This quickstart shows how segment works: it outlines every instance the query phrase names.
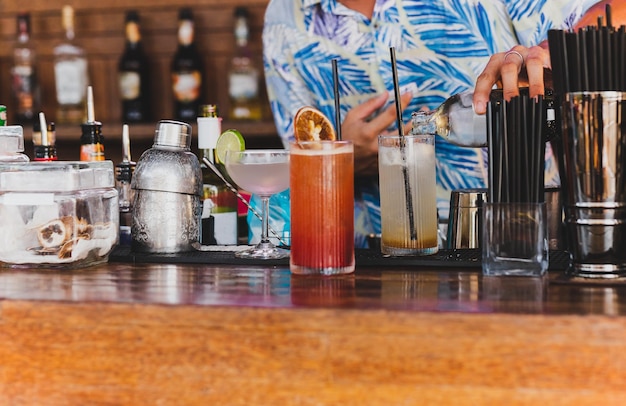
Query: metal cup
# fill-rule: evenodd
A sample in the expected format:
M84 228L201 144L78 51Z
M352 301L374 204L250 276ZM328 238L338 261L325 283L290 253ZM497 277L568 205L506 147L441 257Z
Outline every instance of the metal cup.
M481 212L483 204L487 199L487 189L459 189L451 192L450 205L450 212L448 222L447 249L465 249L480 248L482 216Z
M579 276L602 278L613 278L626 273L626 173L626 97L626 93L611 91L579 92L565 94L562 109L563 121L564 177L566 190L564 201L565 222L568 239L568 246L572 259L572 272Z
M481 223L482 219L481 213L483 205L487 200L487 189L475 188L477 189L461 189L452 191L450 201L450 213L448 221L446 249L465 249L480 248L482 227ZM552 186L545 188L545 198L547 215L548 241L550 250L565 250L565 242L563 237L561 188Z

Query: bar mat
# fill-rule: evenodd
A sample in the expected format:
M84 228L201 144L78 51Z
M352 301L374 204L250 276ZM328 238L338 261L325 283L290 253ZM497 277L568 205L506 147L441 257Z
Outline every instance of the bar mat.
M481 251L477 249L442 250L435 254L427 256L395 257L385 256L378 251L366 249L356 249L355 254L356 266L361 267L410 267L481 268ZM236 258L233 251L220 251L216 250L204 251L195 251L173 254L152 254L132 252L129 246L116 246L109 256L109 262L154 263L187 264L221 264L242 265L289 266L289 259L269 260L243 259ZM562 271L568 268L569 256L566 251L550 251L549 257L550 261L549 269Z

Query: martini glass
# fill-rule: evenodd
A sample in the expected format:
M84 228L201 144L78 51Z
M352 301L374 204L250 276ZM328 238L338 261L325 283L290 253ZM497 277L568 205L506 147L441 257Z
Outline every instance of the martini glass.
M275 246L270 240L268 236L269 206L269 200L272 195L288 188L290 179L289 170L289 151L281 149L264 150L227 151L225 157L225 168L231 179L241 188L260 197L262 202L262 230L260 243L249 249L236 252L235 256L242 258L269 259L277 259L289 257L289 251Z

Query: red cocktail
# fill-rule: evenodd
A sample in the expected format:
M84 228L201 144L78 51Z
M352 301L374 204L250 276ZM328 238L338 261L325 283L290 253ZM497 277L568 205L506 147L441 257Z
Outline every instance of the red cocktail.
M293 274L340 274L354 272L354 163L353 144L348 141L312 141L310 142L292 142L291 147L290 173L291 213L291 248L290 267Z

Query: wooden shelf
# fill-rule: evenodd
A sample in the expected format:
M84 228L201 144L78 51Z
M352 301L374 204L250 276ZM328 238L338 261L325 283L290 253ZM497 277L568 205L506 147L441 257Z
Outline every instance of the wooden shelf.
M245 139L264 138L271 138L278 137L275 125L272 121L266 121L252 122L223 120L221 129L225 130L231 128L237 129L241 132ZM129 129L131 140L153 140L158 121L152 123L145 123L129 124ZM57 141L74 141L80 139L81 132L80 125L57 125L56 132ZM106 140L113 140L121 137L123 123L103 122L103 134ZM24 129L26 141L31 139L32 129L25 127ZM197 136L197 127L196 123L191 123L193 128L192 133L194 140Z
M273 121L249 122L226 121L222 122L222 130L233 128L240 130L246 141L246 147L250 149L267 148L282 148L283 144L277 133ZM57 147L59 160L78 160L81 130L79 125L59 125L56 129ZM157 122L152 123L130 124L131 154L134 160L138 160L142 153L152 146ZM106 158L116 163L121 160L122 123L116 122L103 122L103 131L105 151ZM32 127L24 125L24 133L25 151L32 159ZM197 153L197 125L193 122L191 150Z

